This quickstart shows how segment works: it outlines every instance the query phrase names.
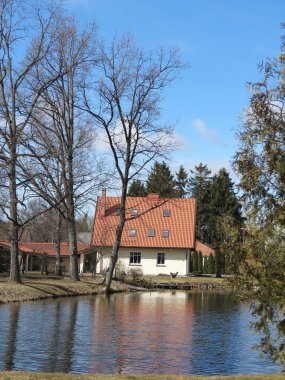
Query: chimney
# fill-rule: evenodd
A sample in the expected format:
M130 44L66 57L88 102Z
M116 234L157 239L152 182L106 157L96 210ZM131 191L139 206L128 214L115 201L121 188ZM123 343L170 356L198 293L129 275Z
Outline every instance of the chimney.
M147 199L150 200L159 200L160 198L159 194L157 193L151 193L147 195Z
M101 202L101 216L105 216L106 210L106 189L102 189Z

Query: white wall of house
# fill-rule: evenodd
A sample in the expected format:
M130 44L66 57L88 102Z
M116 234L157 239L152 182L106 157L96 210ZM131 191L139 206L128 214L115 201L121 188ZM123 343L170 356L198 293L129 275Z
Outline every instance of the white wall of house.
M119 260L121 268L127 272L132 268L140 268L143 272L144 275L149 275L168 274L178 272L178 275L188 275L189 261L189 254L186 249L181 249L137 248L122 248L119 252ZM100 267L100 272L104 271L108 268L109 264L110 254L105 253L102 257L99 267ZM141 258L140 263L135 264L130 262L130 252L137 252L141 253ZM164 253L165 260L163 264L158 264L158 253Z

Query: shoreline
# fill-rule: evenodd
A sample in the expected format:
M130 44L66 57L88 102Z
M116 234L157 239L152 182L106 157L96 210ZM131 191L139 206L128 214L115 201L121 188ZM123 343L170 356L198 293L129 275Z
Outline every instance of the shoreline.
M85 276L81 277L80 281L72 281L66 277L47 276L36 273L30 273L23 276L21 283L10 283L7 277L0 276L0 304L4 304L14 302L34 301L46 299L52 299L62 297L82 296L106 294L105 287L102 283L102 277L97 277ZM217 281L211 278L186 278L188 279L179 278L179 281L174 281L167 279L167 282L164 281L163 286L159 285L163 283L157 278L155 282L147 280L143 281L129 281L123 282L116 280L112 281L111 293L141 291L184 290L198 289L205 290L226 290L228 289L226 280ZM187 289L184 285L182 284L187 284Z
M285 374L280 373L255 375L249 374L245 375L223 376L209 376L177 375L173 374L149 375L142 375L136 374L134 375L128 374L73 374L59 373L37 372L15 371L11 371L7 372L0 372L0 380L43 380L41 379L50 380L120 380L212 380L216 379L221 380L285 380Z

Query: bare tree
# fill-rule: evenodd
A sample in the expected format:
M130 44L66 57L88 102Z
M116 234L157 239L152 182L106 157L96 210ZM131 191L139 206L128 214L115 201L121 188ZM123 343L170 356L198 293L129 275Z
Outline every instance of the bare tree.
M75 214L78 207L87 202L94 199L94 193L108 178L107 170L103 169L96 161L93 150L95 135L91 124L90 117L87 113L82 111L82 85L90 64L94 59L94 52L95 30L92 26L88 31L79 31L72 19L65 19L58 28L56 47L43 63L44 68L48 66L50 71L56 74L62 66L65 73L42 93L37 105L37 113L34 113L30 128L26 131L25 140L25 147L29 154L29 161L22 161L21 167L28 188L31 193L41 197L52 207L56 208L67 223L70 259L70 279L79 281L77 243Z
M101 50L97 81L93 77L91 85L94 91L86 93L85 104L88 111L93 117L96 125L101 127L105 132L113 157L117 173L120 179L121 187L120 217L116 232L116 236L112 250L109 269L106 276L106 292L110 290L113 274L118 257L118 253L126 218L126 198L129 181L136 177L154 158L163 157L172 149L174 144L172 127L160 124L160 105L163 90L176 78L183 65L180 60L176 49L157 49L148 53L137 47L132 37L128 36L114 41L108 50L103 46ZM92 93L94 101L90 101Z
M0 148L0 170L4 171L7 180L5 184L7 204L1 202L1 207L10 224L11 260L10 281L20 282L18 252L18 238L20 225L18 218L18 209L21 202L20 195L24 195L21 189L22 183L18 178L17 162L21 154L20 139L30 121L37 103L42 94L55 79L61 75L61 71L56 73L43 72L38 69L40 64L52 49L54 40L54 27L60 11L59 3L53 2L46 7L43 3L39 6L23 0L1 0L0 5ZM26 53L22 60L20 55L24 49ZM37 81L33 74L38 71Z

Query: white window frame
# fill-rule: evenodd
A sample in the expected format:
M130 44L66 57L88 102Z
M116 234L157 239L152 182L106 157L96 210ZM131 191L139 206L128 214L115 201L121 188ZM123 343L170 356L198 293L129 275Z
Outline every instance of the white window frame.
M141 252L140 252L134 251L136 252L130 252L129 261L129 265L132 266L141 266Z
M166 266L165 261L165 252L158 252L157 255L157 266Z

